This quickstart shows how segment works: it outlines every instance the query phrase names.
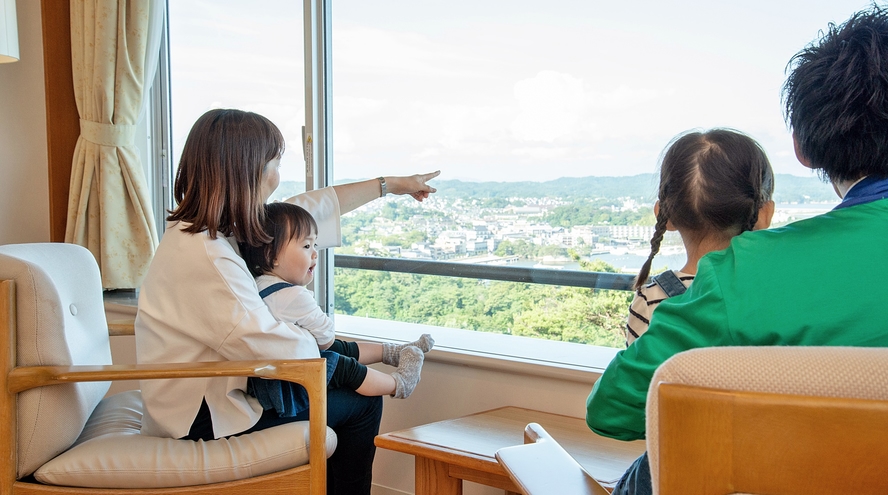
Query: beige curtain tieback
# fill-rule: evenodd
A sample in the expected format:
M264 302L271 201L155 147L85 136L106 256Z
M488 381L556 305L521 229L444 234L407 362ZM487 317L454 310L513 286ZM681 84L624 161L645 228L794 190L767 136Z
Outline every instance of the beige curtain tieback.
M80 121L81 137L86 140L99 145L121 147L134 145L135 129L136 125L119 125L98 123L82 119Z

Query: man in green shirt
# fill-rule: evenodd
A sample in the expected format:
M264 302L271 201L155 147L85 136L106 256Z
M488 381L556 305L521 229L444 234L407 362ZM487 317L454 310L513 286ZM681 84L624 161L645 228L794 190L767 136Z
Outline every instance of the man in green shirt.
M687 292L662 302L654 313L648 332L615 357L594 387L587 401L587 425L601 435L626 440L645 438L645 406L648 387L657 367L676 353L698 347L760 345L843 346L888 347L888 305L881 300L880 284L888 278L888 155L888 13L875 6L854 16L840 26L830 26L823 38L802 50L790 62L792 71L784 87L785 108L799 161L831 181L843 202L829 213L773 230L747 232L735 238L728 249L706 255L699 262L697 275ZM651 493L649 466L644 455L629 470L614 490L614 495Z

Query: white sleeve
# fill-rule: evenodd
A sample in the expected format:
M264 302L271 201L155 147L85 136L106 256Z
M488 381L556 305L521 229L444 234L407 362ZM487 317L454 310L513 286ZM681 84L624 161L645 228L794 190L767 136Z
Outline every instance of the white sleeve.
M340 210L338 197L333 187L327 187L321 189L309 191L287 199L285 201L305 208L314 218L318 225L319 230L317 243L320 249L341 246Z
M268 296L265 300L275 317L284 322L294 323L298 326L309 331L316 338L318 346L325 346L333 341L335 337L334 321L319 307L311 292L304 287L298 286L293 286L279 290Z
M231 331L218 345L217 351L229 360L258 359L293 359L319 357L317 345L309 335L295 333L284 323L276 319L260 296L254 280L242 259L232 252L232 256L219 257L214 260L215 266L228 289L229 293L236 301L231 315L239 318ZM203 296L212 298L212 293ZM226 306L220 306L220 311Z

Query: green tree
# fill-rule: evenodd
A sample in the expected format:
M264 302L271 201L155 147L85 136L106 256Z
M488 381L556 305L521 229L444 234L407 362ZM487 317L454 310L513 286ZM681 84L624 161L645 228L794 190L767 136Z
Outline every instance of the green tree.
M488 332L501 333L569 342L608 346L623 346L626 314L632 295L630 291L614 291L433 276L425 276L388 272L336 269L336 312L344 314Z
M512 256L516 255L523 258L529 259L537 256L539 247L523 240L517 240L515 241L504 241L500 243L494 253L498 256Z
M581 270L588 271L596 272L613 273L619 273L613 265L601 260L594 260L588 261L584 260L580 260L580 266Z

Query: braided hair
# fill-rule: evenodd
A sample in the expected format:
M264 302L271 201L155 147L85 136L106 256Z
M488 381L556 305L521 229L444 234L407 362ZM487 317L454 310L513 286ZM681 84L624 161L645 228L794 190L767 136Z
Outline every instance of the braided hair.
M635 282L635 288L639 289L647 282L653 260L659 250L668 222L686 234L703 235L718 234L729 238L753 229L757 221L759 211L773 196L774 176L766 154L759 144L747 135L731 129L714 129L704 132L690 132L679 135L667 147L660 162L659 209L654 233L651 240L651 253L641 268Z

